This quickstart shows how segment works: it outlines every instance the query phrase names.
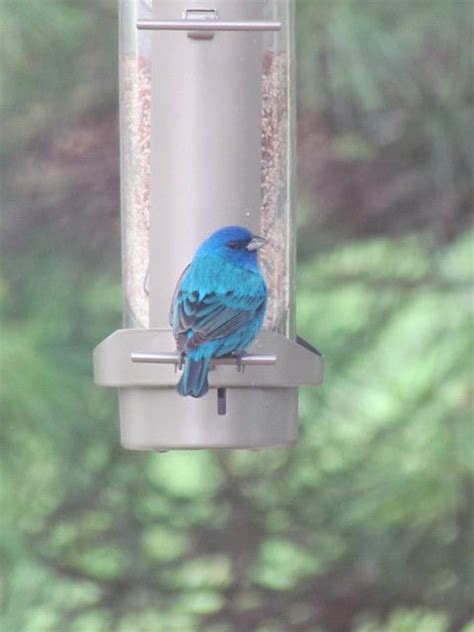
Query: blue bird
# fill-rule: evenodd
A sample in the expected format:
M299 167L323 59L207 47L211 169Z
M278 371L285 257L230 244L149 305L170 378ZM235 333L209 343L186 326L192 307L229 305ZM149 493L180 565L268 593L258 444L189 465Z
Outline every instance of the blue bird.
M203 397L208 391L208 371L212 358L228 355L242 356L261 328L265 312L267 299L267 288L257 260L257 250L265 244L265 239L253 235L248 229L238 226L229 226L216 231L201 244L192 261L183 272L178 282L171 306L170 321L180 357L185 359L183 374L177 387L178 393L183 396Z

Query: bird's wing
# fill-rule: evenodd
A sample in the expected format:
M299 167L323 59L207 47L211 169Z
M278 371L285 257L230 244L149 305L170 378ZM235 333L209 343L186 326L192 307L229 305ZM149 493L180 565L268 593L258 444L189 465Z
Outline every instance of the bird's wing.
M175 289L172 299L169 317L169 322L170 326L174 328L174 321L178 295L181 289L182 282L186 274L189 269L191 264L188 264L185 268L180 276Z
M224 294L212 292L206 294L200 298L197 291L192 292L183 290L178 285L172 310L172 325L175 336L178 340L178 346L182 345L188 349L197 347L205 342L222 338L231 335L247 324L254 320L265 306L266 295L262 284L262 292L252 296L241 296L235 291L228 291ZM193 333L189 336L189 332Z

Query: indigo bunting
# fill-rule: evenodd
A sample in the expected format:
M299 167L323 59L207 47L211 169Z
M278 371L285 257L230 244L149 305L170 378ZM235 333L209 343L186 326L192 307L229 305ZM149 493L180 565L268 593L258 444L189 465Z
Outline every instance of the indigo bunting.
M242 356L261 328L265 312L267 299L267 286L258 266L257 250L265 244L265 239L253 235L248 229L237 226L229 226L216 231L201 244L192 261L186 268L179 279L171 306L170 320L180 357L185 359L183 374L177 387L178 393L183 396L201 397L208 392L208 371L212 358L227 355Z

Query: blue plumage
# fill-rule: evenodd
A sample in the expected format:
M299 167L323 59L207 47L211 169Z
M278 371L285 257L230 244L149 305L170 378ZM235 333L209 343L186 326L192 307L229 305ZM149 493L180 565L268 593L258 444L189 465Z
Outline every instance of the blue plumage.
M238 356L243 354L262 326L267 300L267 290L264 279L258 267L257 251L266 241L252 234L248 229L237 226L229 226L216 231L199 247L191 263L184 271L177 285L171 308L170 321L177 344L178 352L186 357L183 374L177 388L179 395L201 397L208 391L208 371L212 358L232 354Z

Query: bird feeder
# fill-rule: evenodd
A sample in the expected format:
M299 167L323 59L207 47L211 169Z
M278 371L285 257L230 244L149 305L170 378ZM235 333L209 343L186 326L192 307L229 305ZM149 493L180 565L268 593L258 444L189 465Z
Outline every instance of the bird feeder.
M125 327L102 341L93 352L96 384L118 388L122 445L129 449L257 448L290 444L296 440L298 385L318 385L322 380L322 358L316 349L295 335L294 275L295 271L293 41L292 0L120 0L120 112L123 281ZM266 278L269 295L264 326L238 368L235 358L217 358L209 374L210 391L202 398L181 397L175 390L180 376L179 359L169 322L169 311L176 283L198 246L209 234L226 225L241 225L266 238L269 244L260 251L260 266Z

